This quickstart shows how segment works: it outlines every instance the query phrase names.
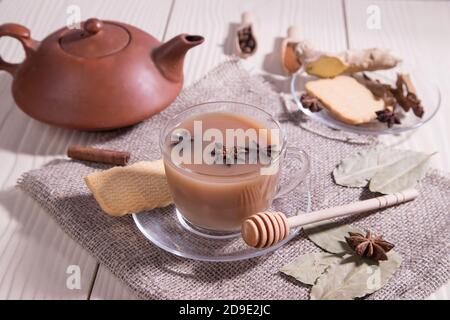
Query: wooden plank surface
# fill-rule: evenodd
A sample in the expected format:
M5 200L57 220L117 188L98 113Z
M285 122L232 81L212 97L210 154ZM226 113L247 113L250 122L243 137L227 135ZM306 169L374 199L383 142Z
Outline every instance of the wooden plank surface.
M280 1L262 0L243 1L237 0L191 0L155 1L139 0L130 1L114 0L48 0L40 1L18 0L2 0L0 4L0 22L21 22L32 30L33 37L39 39L66 23L68 6L72 4L80 5L82 20L94 16L125 21L140 27L158 37L167 39L183 32L204 35L207 41L187 55L185 71L187 85L192 83L232 53L231 35L243 11L252 11L257 18L260 45L257 55L245 61L249 68L268 74L267 78L283 90L289 82L282 76L277 53L273 54L290 25L297 25L302 36L313 41L316 46L324 50L337 51L345 49L348 45L355 47L379 46L393 48L412 65L423 68L442 85L444 110L438 118L410 137L393 138L389 143L402 141L401 146L422 150L439 150L440 154L434 159L433 166L449 171L449 129L444 125L450 118L448 111L450 84L445 72L450 69L448 43L441 39L449 39L450 10L448 2L394 1L328 0L316 1L284 0ZM136 297L125 285L63 233L44 211L24 195L12 188L20 174L33 168L37 168L55 157L61 156L70 142L88 141L89 135L46 126L30 119L16 108L10 93L11 78L2 72L0 78L0 298L25 298L124 299ZM80 265L82 280L81 290L67 290L66 284L68 265ZM11 61L19 61L23 56L19 47L11 41L0 40L0 54ZM367 30L367 8L376 4L381 10L382 26L380 30ZM432 298L448 298L449 284L437 292ZM434 69L429 66L443 66Z
M419 73L438 84L442 94L442 105L438 114L428 123L411 134L384 138L385 142L401 148L430 152L439 152L433 157L431 166L450 173L450 80L449 76L450 66L449 56L450 52L450 2L438 1L385 1L363 0L346 0L345 4L348 27L349 45L353 48L361 48L375 46L392 49L396 53L404 60L404 71L413 73ZM370 14L378 9L380 18L380 28L371 29L367 28L368 10ZM450 299L450 281L429 298Z
M98 265L97 261L63 232L44 210L18 190L13 189L16 180L22 173L34 168L38 168L54 158L62 156L70 143L88 141L88 134L51 127L32 120L16 107L10 92L11 80L10 76L2 72L0 76L0 201L0 299L30 299L34 298L69 299L86 299L90 294ZM131 22L159 38L163 37L172 1L144 0L125 1L117 0L100 1L80 0L43 0L39 1L21 0L2 0L0 4L0 24L8 22L21 23L30 29L34 38L39 40L67 23L73 5L78 6L83 20L93 16L104 18ZM19 61L23 56L23 50L12 40L1 39L0 52L7 61ZM71 265L79 266L81 273L81 289L70 290L66 287L67 269ZM152 19L148 18L151 12Z

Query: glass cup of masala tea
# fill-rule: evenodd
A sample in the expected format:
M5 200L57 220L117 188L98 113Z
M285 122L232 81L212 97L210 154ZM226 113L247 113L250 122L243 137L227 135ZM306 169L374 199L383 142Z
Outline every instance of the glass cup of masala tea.
M279 123L267 112L257 107L243 103L220 101L196 105L173 117L162 130L160 136L160 147L162 152L168 184L173 197L179 221L187 229L197 234L212 238L232 237L240 232L241 223L251 215L268 209L275 198L285 196L302 183L306 183L309 170L309 157L298 148L287 147L286 138ZM283 168L286 157L291 157L301 163L295 169ZM290 178L281 184L280 177L282 172Z

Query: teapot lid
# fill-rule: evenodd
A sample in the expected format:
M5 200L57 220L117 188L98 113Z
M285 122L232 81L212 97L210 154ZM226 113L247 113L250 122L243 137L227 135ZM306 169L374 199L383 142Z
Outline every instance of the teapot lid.
M72 55L84 58L99 58L119 52L127 46L130 41L130 34L125 28L117 24L106 22L94 18L88 20L83 24L82 29L75 29L64 33L60 40L60 45L64 51Z

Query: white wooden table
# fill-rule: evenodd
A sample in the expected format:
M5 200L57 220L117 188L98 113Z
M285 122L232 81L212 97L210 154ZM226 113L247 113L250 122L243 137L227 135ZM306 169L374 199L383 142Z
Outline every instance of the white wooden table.
M14 22L23 24L32 30L32 36L39 40L63 25L78 6L83 20L92 17L107 18L134 24L164 41L181 32L205 35L205 44L189 52L185 67L186 85L190 84L224 59L231 49L229 34L233 24L239 22L242 11L253 11L258 19L260 42L258 53L247 62L263 72L280 73L278 57L272 51L290 25L297 25L303 37L310 39L321 49L334 51L352 48L374 46L391 48L406 60L409 66L422 70L439 83L443 97L441 110L437 117L412 135L387 138L386 143L395 143L402 147L425 151L439 151L438 155L434 157L432 166L450 172L450 41L450 2L436 1L296 0L166 0L0 0L0 24ZM5 72L0 74L0 299L107 299L136 298L129 289L61 230L46 212L14 186L17 179L23 172L40 167L52 159L63 156L69 143L87 143L85 134L48 126L30 119L15 106L10 92L11 78ZM0 53L7 61L20 61L23 57L22 49L14 40L0 39ZM79 266L81 273L81 289L71 289L66 286L68 266ZM450 281L429 298L446 299L450 298ZM379 26L368 20L379 13L381 20Z

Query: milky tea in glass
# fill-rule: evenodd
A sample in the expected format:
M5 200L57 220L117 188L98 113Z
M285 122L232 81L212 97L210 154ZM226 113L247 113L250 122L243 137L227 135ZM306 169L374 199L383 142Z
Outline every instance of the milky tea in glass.
M163 133L162 142L165 170L169 187L178 212L193 226L212 231L229 232L237 232L245 219L253 214L267 209L276 195L279 177L278 163L276 159L279 155L280 145L279 132L270 128L262 121L257 120L250 115L241 114L219 110L214 112L201 112L185 117L176 122ZM223 139L218 141L208 134L208 129L212 129L216 139L221 134ZM199 127L201 123L201 135L196 135L195 129ZM235 135L228 139L230 132Z

